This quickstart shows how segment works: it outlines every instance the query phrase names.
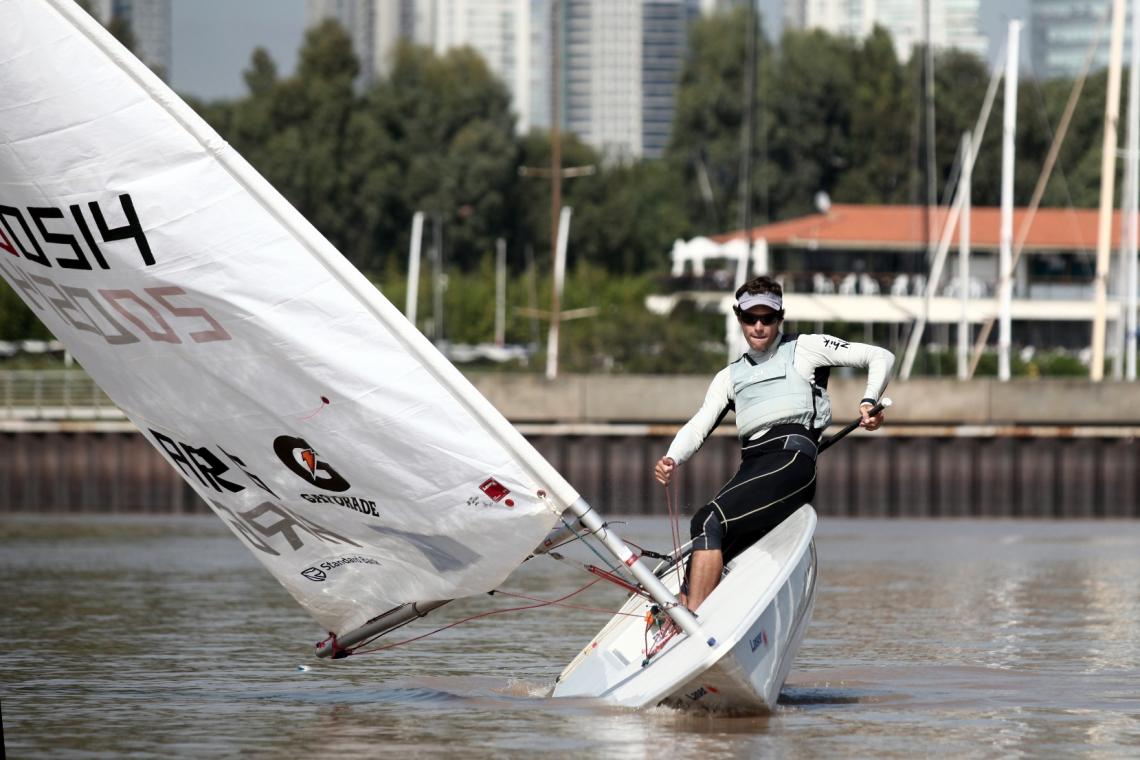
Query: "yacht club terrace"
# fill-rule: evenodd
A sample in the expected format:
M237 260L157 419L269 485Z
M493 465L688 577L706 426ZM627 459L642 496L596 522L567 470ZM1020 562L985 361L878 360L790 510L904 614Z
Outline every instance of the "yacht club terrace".
M838 322L897 325L911 322L923 312L931 248L941 239L948 211L917 206L835 204L827 211L753 228L748 275L769 272L782 281L789 318L814 323ZM1097 219L1096 209L1038 209L1027 228L1028 212L1020 207L1014 211L1013 230L1014 251L1020 243L1023 251L1014 272L1012 315L1015 343L1083 347L1089 342L1088 322L1092 321ZM962 310L961 288L967 288L966 319L975 324L997 316L996 290L1000 239L1000 208L976 206L970 216L968 277L959 276L959 227L953 231L947 264L930 305L928 321L936 325L958 323ZM651 297L648 306L656 312L669 312L683 298L728 314L733 300L725 295L740 278L739 263L748 246L744 232L737 231L708 238L700 237L673 244L671 293ZM1121 215L1114 214L1112 248L1119 249ZM1119 284L1117 256L1113 256L1110 290ZM1119 301L1110 299L1108 315L1111 320L1120 315Z

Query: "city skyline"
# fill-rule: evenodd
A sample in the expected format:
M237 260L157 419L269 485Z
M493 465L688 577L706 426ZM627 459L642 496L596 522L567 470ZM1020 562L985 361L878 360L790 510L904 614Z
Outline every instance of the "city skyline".
M787 0L785 7L785 24L800 29L818 28L833 33L865 39L876 25L885 28L893 38L899 58L908 58L915 46L922 44L926 37L924 5L913 0L806 0ZM952 47L968 51L984 57L988 55L989 39L981 33L980 0L932 0L926 6L929 12L931 42L936 49Z
M298 52L309 20L307 0L172 0L172 41L170 81L176 91L204 100L237 98L246 95L242 74L255 47L264 47L273 59L281 76L288 76L294 71ZM1000 49L1007 21L1015 17L1029 23L1029 0L1001 0L997 2L981 2L979 12L982 30L989 41L989 56L992 60ZM776 37L783 31L785 0L757 0L764 19L764 27L769 36ZM1022 39L1023 64L1030 64L1029 39ZM542 125L541 109L533 106L529 115L536 125Z

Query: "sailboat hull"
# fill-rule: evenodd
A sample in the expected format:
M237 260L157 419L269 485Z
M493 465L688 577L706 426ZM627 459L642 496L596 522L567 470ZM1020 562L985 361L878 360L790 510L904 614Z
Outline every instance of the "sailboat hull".
M702 639L679 635L644 665L646 644L644 616L651 602L634 596L565 669L554 688L553 697L594 697L619 706L638 708L663 704L684 709L753 713L773 710L807 627L813 607L816 578L816 556L813 538L817 515L807 505L730 563L725 577L699 610ZM679 578L672 571L661 580L675 593Z

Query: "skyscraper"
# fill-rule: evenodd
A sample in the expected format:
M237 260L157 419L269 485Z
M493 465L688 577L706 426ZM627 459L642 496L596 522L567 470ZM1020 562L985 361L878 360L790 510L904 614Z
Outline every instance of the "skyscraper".
M94 17L107 27L113 19L120 19L128 25L135 40L135 54L149 67L164 78L168 78L171 67L171 0L88 0L87 6Z
M923 0L785 0L785 25L791 28L804 29L820 28L833 34L865 38L877 24L886 29L892 36L898 56L905 60L909 57L914 46L923 43L925 39ZM937 48L956 48L972 52L983 58L987 55L988 41L981 31L979 16L980 0L928 0L931 17L931 42Z
M617 160L642 155L642 89L640 76L642 61L642 9L639 0L564 0L563 90L565 106L564 122L567 129L598 149L609 159Z
M643 6L641 71L642 91L642 151L644 156L652 158L661 156L668 142L675 110L675 96L677 85L688 47L688 33L690 25L700 13L698 3L691 0L646 0Z
M686 51L689 25L705 9L711 12L741 0L308 0L310 23L336 17L349 32L362 65L361 84L366 86L387 71L393 47L401 38L432 47L439 55L461 45L476 49L511 92L519 132L550 126L552 9L559 7L561 54L559 64L560 126L601 151L611 160L660 156L667 142L673 116L674 91Z
M389 70L393 50L401 39L431 47L440 55L455 47L470 46L479 52L492 72L506 83L511 91L519 118L519 130L527 130L534 113L531 107L535 70L543 71L541 56L550 36L542 34L542 7L548 15L549 0L308 0L310 25L330 17L336 19L349 31L355 51L361 62L360 85L366 87Z
M1101 2L1066 0L1032 0L1030 11L1030 38L1033 72L1038 78L1073 77L1080 72L1091 43L1099 36L1099 43L1093 61L1093 68L1104 68L1108 61L1110 4ZM1131 24L1126 20L1124 54L1127 58L1131 37Z
M459 46L469 46L479 52L490 68L510 89L521 133L529 130L532 114L532 71L543 68L542 57L546 48L535 48L531 25L542 20L536 17L531 0L434 0L434 28L429 39L438 55Z
M702 6L715 11L719 4L700 0L563 0L563 10L565 127L602 151L610 161L637 157L659 157L666 146L673 119L677 83L688 46L689 25L700 15Z

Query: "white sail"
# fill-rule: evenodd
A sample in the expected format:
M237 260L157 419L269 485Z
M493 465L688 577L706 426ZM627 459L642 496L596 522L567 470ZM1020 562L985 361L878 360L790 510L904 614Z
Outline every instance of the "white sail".
M309 224L170 90L70 0L0 0L0 273L147 437L289 591L328 631L343 632L400 603L464 596L491 589L516 567L578 495L487 401Z

